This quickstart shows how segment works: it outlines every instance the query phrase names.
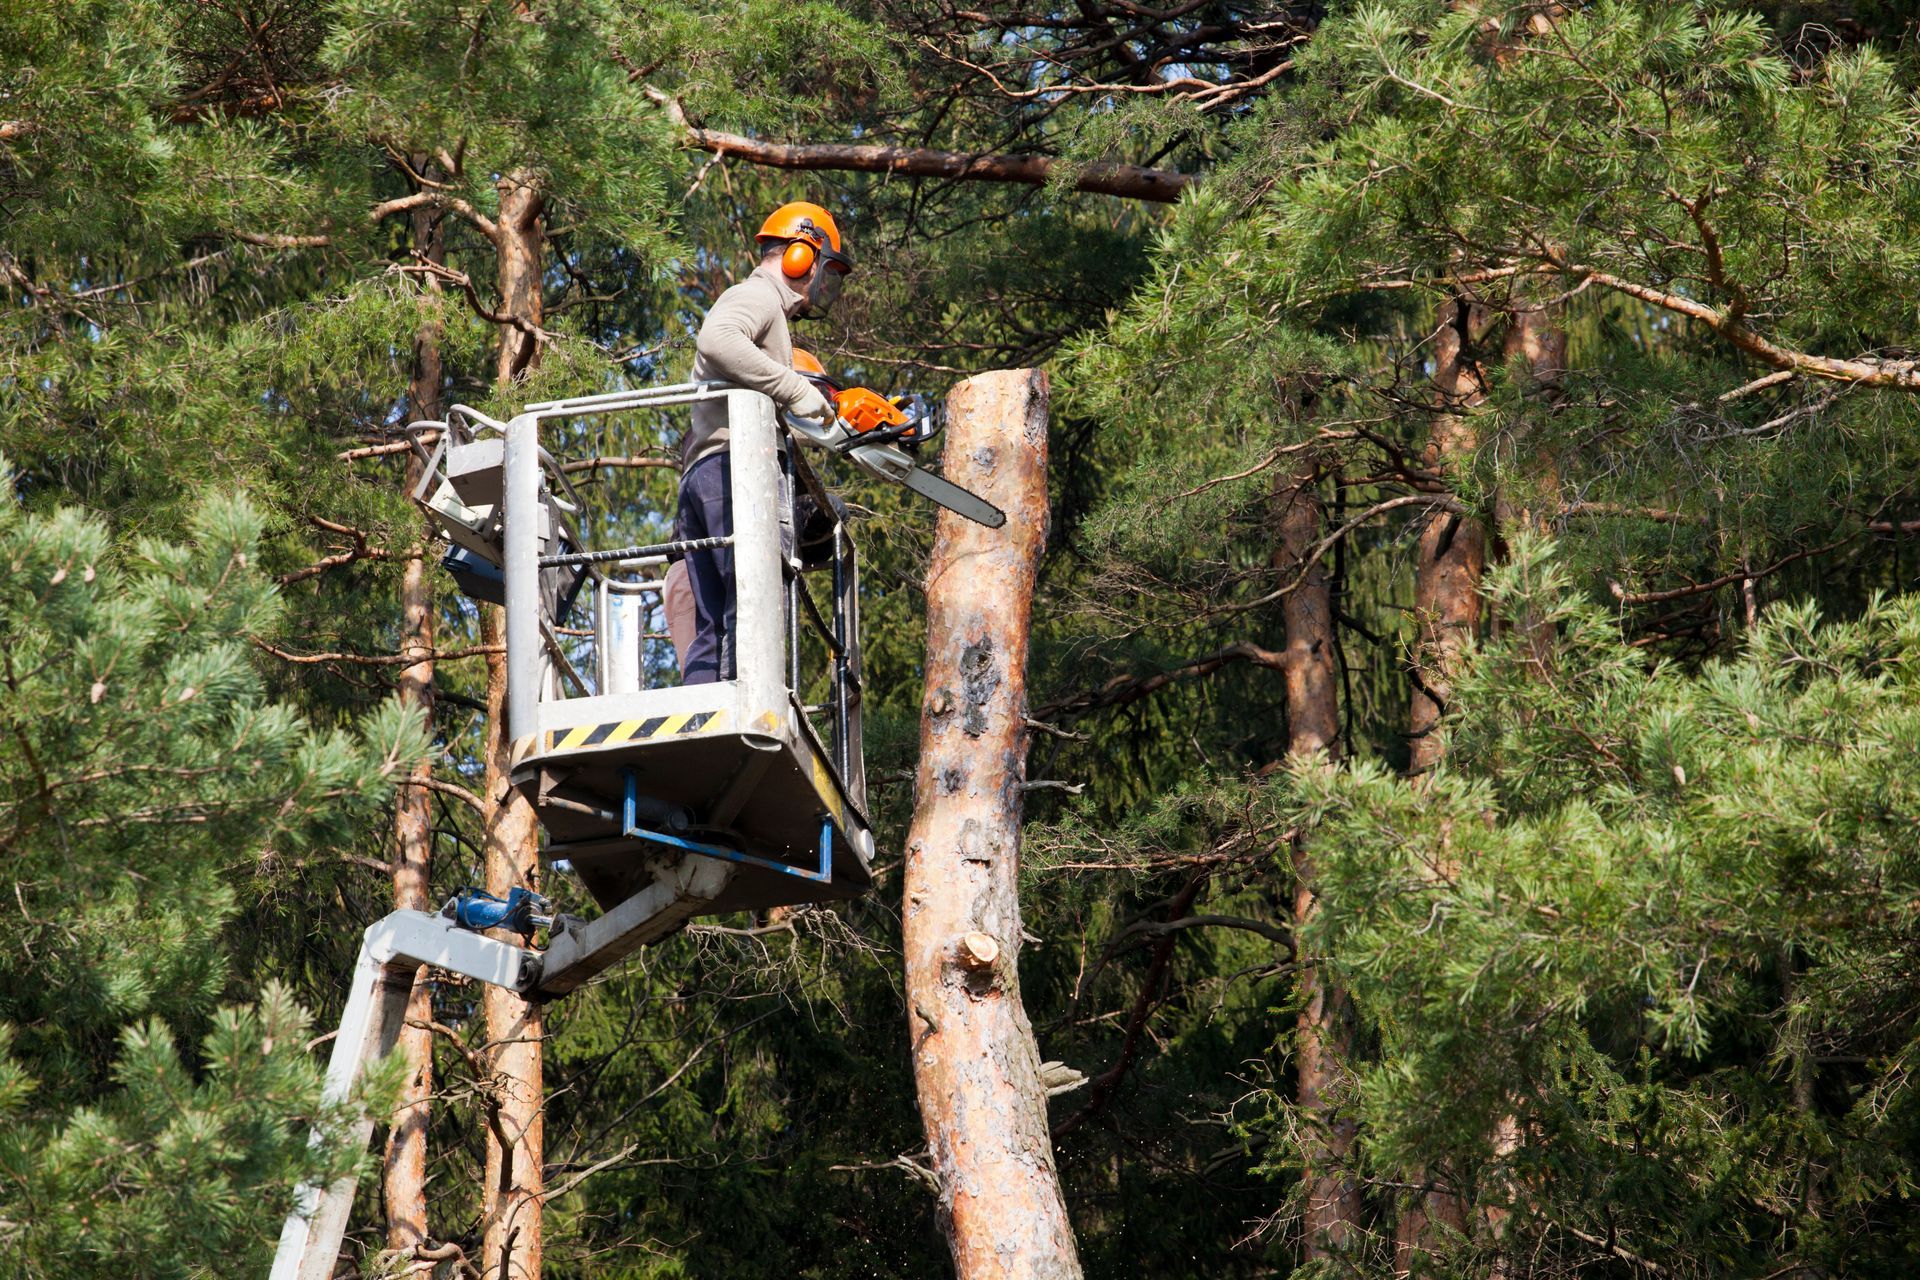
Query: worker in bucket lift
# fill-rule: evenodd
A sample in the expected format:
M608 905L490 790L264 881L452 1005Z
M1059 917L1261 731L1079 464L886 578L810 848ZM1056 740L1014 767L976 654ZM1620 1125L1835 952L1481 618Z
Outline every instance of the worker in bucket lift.
M663 606L669 636L679 669L686 670L689 651L696 632L694 596L689 582L686 559L675 559L664 577ZM811 563L816 556L831 553L830 545L834 524L845 517L845 504L836 496L828 495L833 511L825 516L819 514L809 495L796 493L796 527L803 562ZM795 347L792 354L793 369L833 400L841 392L817 358L808 351Z
M825 315L837 299L852 265L832 216L818 204L791 201L772 212L755 236L762 260L747 278L724 291L711 309L697 337L693 379L727 382L767 394L780 409L814 421L831 422L837 412L825 392L795 370L789 320ZM674 537L681 541L730 536L733 530L727 411L724 399L696 402L682 449L682 476ZM693 599L694 634L681 665L684 685L708 683L735 678L733 554L729 546L688 552L685 556L687 583Z

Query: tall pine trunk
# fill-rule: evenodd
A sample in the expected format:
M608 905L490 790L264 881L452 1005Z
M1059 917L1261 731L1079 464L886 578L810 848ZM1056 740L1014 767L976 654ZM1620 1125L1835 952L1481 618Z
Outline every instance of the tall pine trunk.
M433 1084L431 991L424 966L417 971L406 1016L395 1050L407 1065L404 1088L390 1128L384 1170L388 1249L410 1252L429 1237L426 1195L427 1134ZM400 592L400 653L411 660L400 672L396 695L403 705L419 708L424 717L431 714L434 674L434 617L431 587L423 552L405 559ZM431 910L431 797L425 786L402 786L396 793L393 833L393 898L396 909ZM416 332L408 397L410 423L441 417L442 383L441 331L437 313L428 312ZM434 263L444 262L444 243L436 210L420 209L412 214L414 247ZM418 485L424 467L410 451L405 472L408 493ZM424 759L412 770L413 782L431 778L432 762ZM428 275L426 289L437 294L439 282Z
M1318 907L1313 867L1304 837L1296 835L1291 852L1295 879L1293 914L1300 1004L1294 1045L1297 1105L1306 1126L1302 1237L1304 1256L1311 1262L1349 1247L1360 1228L1361 1198L1350 1164L1356 1127L1336 1106L1339 1063L1352 1046L1352 1010L1346 993L1309 956L1301 939ZM1314 550L1324 531L1318 466L1307 460L1277 486L1279 544L1272 561L1285 581L1299 581L1281 603L1286 647L1284 673L1289 758L1332 763L1338 752L1339 710L1334 651L1334 620L1329 578Z
M1419 632L1416 688L1412 699L1410 771L1417 785L1445 756L1438 726L1460 659L1483 625L1481 583L1487 563L1488 533L1470 516L1436 512L1422 532L1414 591ZM1486 398L1488 384L1481 351L1498 317L1481 304L1458 297L1442 307L1435 342L1435 389L1439 402L1426 459L1428 467L1452 479L1469 466L1480 441L1472 414ZM1537 304L1523 288L1507 321L1501 355L1525 366L1529 395L1545 412L1560 396L1566 371L1567 337L1552 308ZM1440 1187L1405 1207L1396 1230L1396 1274L1411 1274L1421 1252L1433 1253L1443 1226L1458 1233L1469 1228L1464 1204L1452 1190ZM1505 491L1495 497L1495 515L1500 532L1524 525L1543 530L1558 507L1556 470L1524 422L1516 429L1515 447L1529 454L1523 470L1532 495L1522 503ZM1552 660L1552 629L1533 618L1501 619L1524 632L1535 661L1544 668ZM1522 1138L1515 1117L1497 1119L1490 1135L1496 1153L1505 1157L1517 1149ZM1482 1217L1497 1237L1504 1230L1505 1214L1494 1208Z
M1470 515L1440 511L1429 516L1419 538L1415 585L1415 611L1417 628L1416 681L1410 716L1411 750L1409 773L1419 779L1439 763L1443 753L1438 726L1450 688L1450 676L1482 623L1480 585L1486 562L1486 532ZM1470 464L1479 441L1472 411L1485 400L1486 382L1477 351L1491 320L1485 306L1457 298L1442 306L1435 340L1435 387L1439 400L1425 460L1429 469L1451 478Z
M1518 497L1506 486L1495 494L1496 522L1502 541L1521 530L1544 535L1560 505L1558 468L1539 436L1539 417L1552 412L1564 396L1569 337L1560 322L1561 304L1538 301L1539 283L1522 284L1517 291L1504 345L1506 360L1524 369L1527 412L1513 427L1514 448L1522 460L1520 479L1526 494ZM1528 611L1520 616L1495 620L1516 630L1524 641L1536 679L1549 677L1555 660L1556 634L1552 624ZM1490 1204L1482 1210L1482 1220L1502 1252L1495 1258L1490 1274L1494 1280L1507 1280L1517 1274L1517 1260L1505 1253L1511 1210ZM1490 1135L1495 1161L1509 1161L1523 1144L1524 1135L1518 1116L1510 1113L1496 1121ZM1523 1189L1508 1181L1508 1196L1517 1201L1524 1195Z
M1451 691L1451 675L1482 625L1481 582L1485 570L1487 539L1481 524L1470 515L1440 511L1429 516L1419 538L1415 583L1416 646L1415 687L1411 703L1409 771L1417 786L1445 756L1439 724ZM1487 336L1492 317L1483 305L1458 297L1442 305L1434 341L1436 409L1425 459L1428 469L1453 478L1470 465L1479 441L1473 411L1485 400L1487 384L1478 349ZM1452 1189L1442 1186L1417 1195L1404 1204L1395 1228L1395 1275L1412 1275L1421 1255L1434 1253L1447 1232L1466 1231L1465 1205Z
M1049 521L1046 476L1048 391L1044 373L1022 369L982 374L958 385L949 397L944 473L1005 509L1009 522L992 531L942 511L927 581L928 647L915 811L905 855L904 955L913 1064L919 1104L939 1186L940 1216L960 1280L1078 1280L1081 1270L1051 1145L1039 1054L1020 994L1017 962L1023 933L1017 895L1025 764L1025 684L1033 588Z
M542 1208L544 1144L543 1010L505 989L487 985L482 998L497 1115L487 1134L482 1207L481 1273L486 1280L539 1280L542 1258ZM504 389L538 361L538 348L531 330L543 320L541 278L544 259L543 197L535 179L522 171L501 179L496 253L500 312L519 323L502 326L495 378ZM485 875L487 891L504 896L513 886L539 887L538 828L531 804L508 784L511 743L506 722L506 661L503 653L488 654ZM504 643L504 611L487 605L483 609L483 641L492 649Z
M1558 467L1538 436L1539 417L1552 412L1564 397L1568 357L1568 334L1560 322L1562 305L1535 300L1539 287L1523 285L1516 290L1515 309L1506 334L1504 353L1509 363L1525 368L1528 411L1513 430L1515 452L1520 456L1524 495L1517 496L1505 486L1495 496L1496 521L1503 540L1521 530L1537 534L1547 533L1561 505ZM1500 620L1523 633L1532 659L1543 675L1552 660L1554 641L1552 628L1536 617L1526 616Z

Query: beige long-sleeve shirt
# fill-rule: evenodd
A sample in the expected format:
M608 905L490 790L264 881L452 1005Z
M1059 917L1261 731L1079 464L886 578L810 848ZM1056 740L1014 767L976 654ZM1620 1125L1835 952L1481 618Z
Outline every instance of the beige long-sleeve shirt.
M759 391L771 397L781 409L798 407L811 386L793 370L789 320L805 299L784 284L777 258L762 262L747 278L724 291L710 310L698 334L692 375L695 380L718 380ZM728 447L727 409L723 399L696 403L692 410L692 424L682 443L682 468Z

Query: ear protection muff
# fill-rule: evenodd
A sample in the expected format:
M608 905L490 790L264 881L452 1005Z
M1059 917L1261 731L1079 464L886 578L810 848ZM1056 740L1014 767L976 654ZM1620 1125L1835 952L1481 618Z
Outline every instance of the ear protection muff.
M782 273L788 278L795 279L803 277L811 270L817 259L817 250L814 245L804 240L794 240L788 244L782 255L781 262Z
M796 229L798 238L789 243L782 256L782 272L789 279L797 279L806 275L818 259L820 248L826 244L828 237L809 219L802 219Z

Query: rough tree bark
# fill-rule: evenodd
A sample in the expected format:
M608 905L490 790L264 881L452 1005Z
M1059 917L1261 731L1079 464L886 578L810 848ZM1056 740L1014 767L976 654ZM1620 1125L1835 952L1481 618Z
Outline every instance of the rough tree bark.
M1568 334L1560 322L1562 305L1539 300L1540 282L1525 282L1517 288L1504 344L1506 361L1524 368L1529 412L1513 428L1515 452L1522 457L1524 497L1517 497L1505 486L1495 494L1496 525L1503 542L1518 529L1543 534L1551 524L1547 513L1561 509L1557 465L1537 437L1538 416L1552 412L1564 395L1568 361ZM1527 610L1516 617L1495 620L1514 629L1524 641L1535 678L1548 678L1555 660L1557 636L1551 623ZM1511 1211L1496 1205L1484 1206L1481 1217L1493 1239L1502 1247L1489 1272L1493 1280L1508 1280L1517 1273L1518 1260L1505 1252ZM1495 1161L1507 1161L1522 1147L1524 1136L1518 1116L1510 1113L1496 1120L1490 1135ZM1516 1202L1524 1193L1508 1180L1507 1192Z
M505 989L486 985L483 1006L493 1078L490 1083L498 1105L497 1130L487 1132L482 1209L481 1273L486 1280L538 1280L541 1273L544 1136L543 1011ZM539 352L534 333L542 319L541 273L544 259L543 196L534 177L518 172L502 177L496 250L501 313L519 323L502 326L495 374L500 385L507 386L537 362ZM537 824L530 802L508 786L510 740L505 722L506 665L503 653L488 656L485 876L487 891L503 896L516 885L538 888ZM504 613L493 605L483 608L483 642L494 647L504 642Z
M1441 513L1431 518L1421 537L1415 589L1419 636L1416 689L1412 699L1410 772L1417 784L1445 757L1438 726L1460 658L1483 624L1481 582L1487 564L1488 536L1477 520ZM1435 418L1426 461L1429 468L1452 476L1468 465L1480 442L1472 413L1486 398L1488 383L1481 352L1500 316L1479 303L1459 297L1442 306L1435 342L1435 389L1442 406ZM1529 396L1549 408L1562 392L1567 364L1567 336L1553 308L1536 303L1525 288L1507 316L1501 355L1526 366ZM1432 1253L1444 1227L1458 1233L1468 1228L1465 1206L1452 1191L1437 1188L1405 1207L1396 1228L1395 1274L1411 1275L1420 1253ZM1530 487L1545 495L1544 510L1559 510L1555 469L1523 423L1516 431L1515 448L1529 453L1525 467ZM1494 497L1498 528L1546 527L1545 513L1505 492ZM1552 660L1552 629L1530 617L1503 620L1525 633L1536 662L1544 666ZM1495 1122L1491 1136L1496 1153L1508 1156L1522 1140L1516 1120L1509 1115ZM1494 1208L1482 1216L1497 1238L1506 1215Z
M960 384L949 397L944 473L1008 511L1007 526L992 531L942 511L928 578L928 651L915 810L905 856L904 954L913 1063L919 1104L939 1185L940 1215L960 1280L1079 1280L1081 1269L1052 1151L1036 1041L1021 1000L1017 965L1022 933L1017 893L1025 756L1025 683L1032 591L1048 522L1046 475L1048 390L1044 372L1022 370L985 373Z
M1052 180L1059 161L1053 157L1025 154L960 153L921 147L835 143L785 144L697 127L688 121L680 103L657 89L646 90L684 130L687 144L720 157L736 156L762 166L793 170L851 171L1044 186ZM1075 190L1154 202L1171 203L1199 179L1192 175L1125 164L1102 162L1085 165L1071 180Z
M1421 778L1439 762L1444 752L1437 727L1450 689L1449 676L1482 622L1480 586L1486 563L1486 534L1476 519L1450 512L1436 512L1429 517L1419 539L1415 586L1415 608L1418 630L1415 689L1410 716L1411 748L1409 774ZM1492 320L1489 310L1478 303L1456 298L1442 306L1435 341L1435 388L1442 404L1434 419L1425 462L1429 469L1452 475L1468 464L1479 443L1472 411L1485 399L1487 385L1478 350Z
M1503 541L1521 529L1540 535L1548 532L1552 514L1562 509L1557 465L1536 436L1536 416L1552 412L1564 396L1568 357L1568 334L1560 322L1561 305L1536 300L1538 282L1525 282L1516 288L1515 306L1504 341L1504 354L1509 363L1525 367L1530 413L1514 427L1514 449L1522 458L1525 494L1517 496L1505 486L1495 495L1496 525ZM1526 616L1501 620L1524 634L1533 663L1543 675L1552 658L1555 638L1551 627L1536 617Z
M416 974L406 1019L395 1049L406 1064L406 1082L390 1128L384 1170L388 1249L409 1252L428 1240L426 1189L427 1134L433 1085L431 992L424 965ZM431 715L434 673L434 618L428 569L423 555L412 555L404 562L400 593L400 653L415 660L401 669L396 694L401 703ZM424 786L402 786L396 794L393 834L393 888L395 909L430 910L431 795ZM437 316L429 313L416 331L408 396L409 421L434 420L441 416L441 332ZM414 247L435 264L445 261L439 213L422 207L412 213ZM408 493L420 482L423 464L409 452L405 474ZM424 759L412 772L413 781L430 779L432 763ZM427 275L425 288L437 293L438 281ZM429 172L422 156L416 172Z
M1486 562L1487 535L1478 521L1466 515L1438 511L1429 517L1419 539L1415 584L1417 638L1410 720L1411 742L1409 772L1417 786L1445 756L1438 725L1451 691L1450 676L1481 626L1481 584ZM1494 318L1486 306L1457 297L1441 306L1435 341L1435 390L1441 405L1435 415L1425 461L1428 468L1450 476L1468 465L1479 442L1472 411L1486 399L1487 379L1479 355ZM1422 1254L1431 1254L1445 1235L1466 1230L1464 1202L1449 1189L1436 1188L1405 1202L1396 1224L1394 1272L1401 1277L1412 1274Z
M1352 1047L1352 1012L1347 993L1315 963L1300 940L1318 907L1313 866L1304 838L1296 834L1291 851L1295 880L1293 915L1301 1006L1295 1020L1296 1103L1308 1126L1305 1142L1303 1249L1306 1260L1322 1259L1349 1247L1361 1227L1361 1197L1350 1166L1356 1126L1336 1105L1339 1062ZM1335 760L1338 750L1339 714L1330 581L1319 559L1307 560L1324 533L1318 467L1309 460L1277 484L1279 543L1272 560L1284 580L1299 583L1283 600L1286 709L1289 757L1298 762Z

